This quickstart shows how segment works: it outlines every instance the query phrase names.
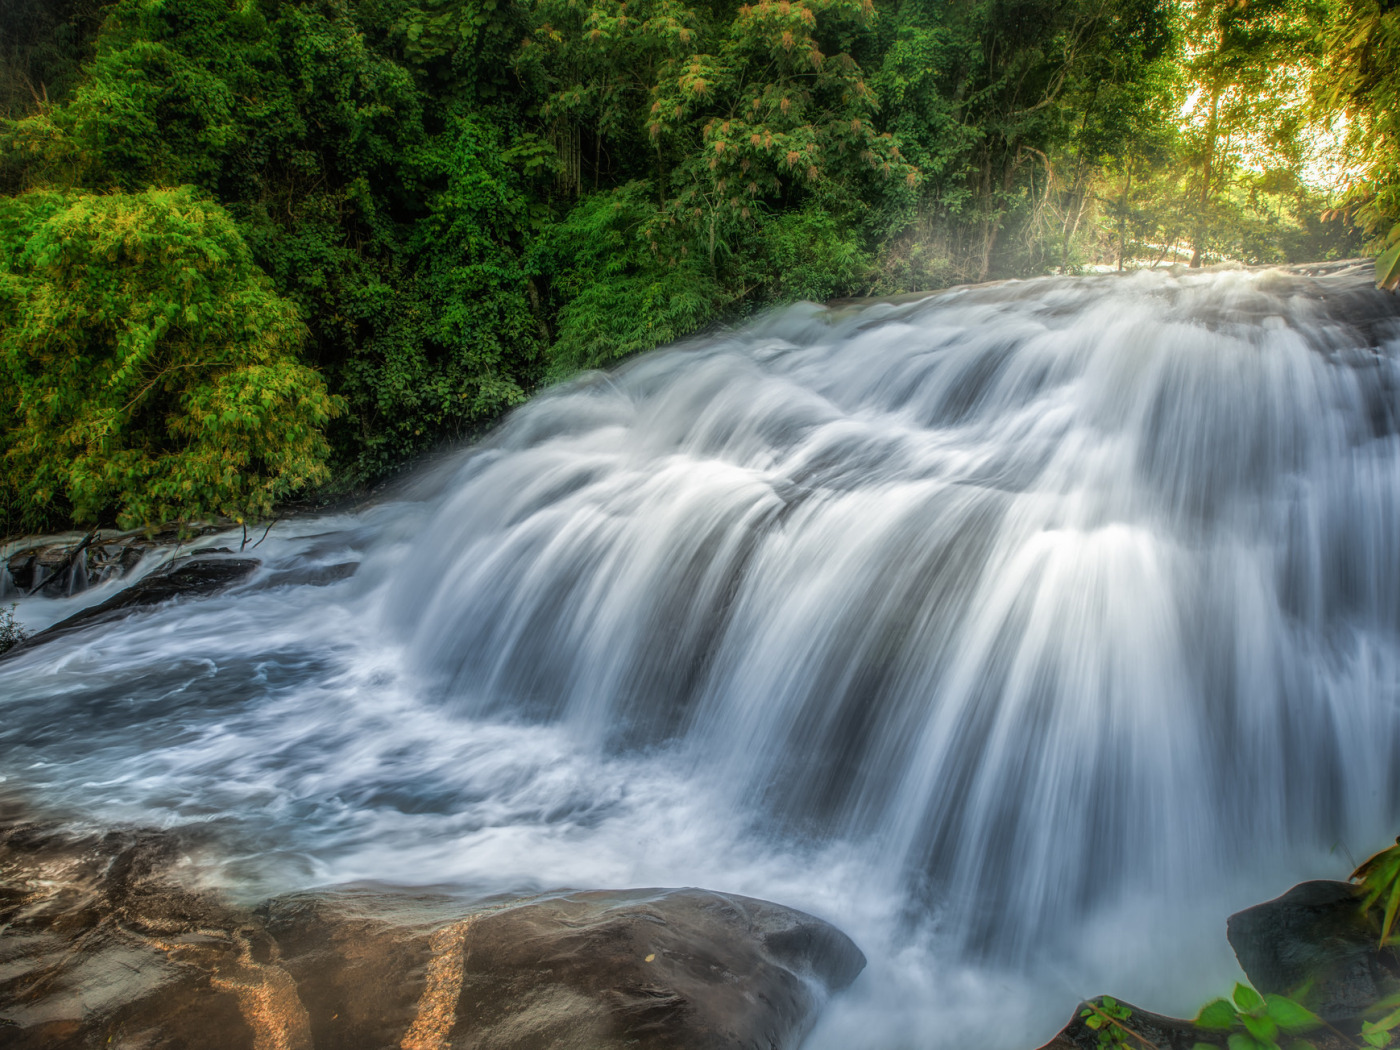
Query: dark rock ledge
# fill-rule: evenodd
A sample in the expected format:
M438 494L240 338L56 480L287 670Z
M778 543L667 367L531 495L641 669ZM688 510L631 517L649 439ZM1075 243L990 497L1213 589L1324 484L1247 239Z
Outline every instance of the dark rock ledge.
M208 525L195 528L183 535L172 529L149 534L139 531L94 530L79 539L73 534L67 536L35 537L0 560L0 601L24 594L36 594L53 598L71 596L110 580L123 578L148 556L159 549L173 547L192 538L228 531L228 527Z
M186 889L172 874L189 845L172 833L121 830L78 839L35 824L14 824L0 837L0 1044L20 1050L200 1048L204 1050L459 1050L528 1050L625 1047L688 1050L796 1047L828 995L850 984L865 965L864 956L844 934L820 920L774 903L696 889L644 889L556 893L467 905L451 898L382 889L320 892L276 898L252 907L240 907L211 892Z
M180 597L189 598L209 595L225 589L248 578L261 564L258 559L221 556L232 552L221 550L177 559L145 576L98 604L84 609L18 643L0 656L4 659L76 630L120 619L134 609L158 604Z

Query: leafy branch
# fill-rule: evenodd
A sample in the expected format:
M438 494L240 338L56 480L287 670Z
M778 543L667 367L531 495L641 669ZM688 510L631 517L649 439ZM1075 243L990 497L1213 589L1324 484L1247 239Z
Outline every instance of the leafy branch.
M1358 891L1363 895L1362 912L1369 911L1371 907L1379 902L1384 901L1384 912L1378 950L1383 947L1390 936L1400 907L1400 838L1396 838L1396 845L1376 853L1361 864L1350 876L1351 881L1359 882ZM1397 257L1400 257L1400 243L1397 243ZM1400 281L1400 272L1396 276Z

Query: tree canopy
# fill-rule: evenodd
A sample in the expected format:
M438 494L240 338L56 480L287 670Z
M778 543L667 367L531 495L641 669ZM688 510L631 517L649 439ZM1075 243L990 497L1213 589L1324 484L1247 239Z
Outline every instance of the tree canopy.
M0 82L1 345L10 392L0 405L10 527L73 519L147 524L212 514L258 515L299 487L367 481L440 442L468 436L551 379L609 362L778 302L918 290L964 281L1179 261L1264 263L1346 257L1368 247L1400 281L1400 135L1394 71L1400 66L1400 11L1384 0L216 0L15 0ZM1310 144L1324 128L1346 143L1351 186L1319 185Z

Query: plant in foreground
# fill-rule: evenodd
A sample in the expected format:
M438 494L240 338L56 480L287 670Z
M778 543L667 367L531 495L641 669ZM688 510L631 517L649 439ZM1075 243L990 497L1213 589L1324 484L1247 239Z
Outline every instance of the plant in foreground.
M1080 1015L1087 1027L1097 1032L1096 1040L1099 1050L1112 1050L1132 1046L1134 1042L1149 1048L1153 1045L1123 1024L1132 1016L1132 1009L1109 996L1104 996L1095 1002L1087 1002Z
M1379 901L1384 903L1384 913L1378 949L1384 946L1392 931L1400 905L1400 838L1396 838L1396 845L1376 853L1357 867L1349 878L1358 883L1358 891L1363 897L1362 910L1366 911Z
M1400 993L1381 1000L1372 1006L1367 1012L1372 1019L1363 1020L1360 1035L1363 1042L1368 1046L1379 1049L1391 1045L1394 1030L1400 1026Z
M1300 1035L1323 1026L1323 1020L1305 1007L1290 998L1274 994L1262 995L1247 985L1236 983L1231 999L1217 999L1205 1005L1194 1020L1200 1029L1228 1032L1228 1050L1280 1050L1280 1037ZM1291 1040L1289 1047L1306 1048L1312 1045L1300 1040ZM1196 1050L1213 1050L1206 1044L1196 1044Z
M9 610L0 610L0 653L4 653L28 637L28 633L22 625L14 618L14 609L18 607L14 602Z
M1384 290L1395 291L1400 288L1400 223L1396 223L1386 237L1384 249L1377 257L1375 269L1377 286Z
M1236 982L1231 998L1214 999L1201 1008L1193 1023L1200 1031L1225 1034L1227 1050L1315 1050L1314 1045L1300 1036L1326 1027L1330 1032L1329 1045L1338 1039L1357 1050L1384 1050L1392 1046L1400 1021L1400 992L1377 1001L1364 1012L1359 1033L1342 1033L1293 998L1275 994L1262 994L1247 985ZM1392 941L1392 934L1400 908L1400 837L1394 845L1371 856L1351 874L1364 913L1379 903L1383 909L1378 951ZM1098 1050L1125 1050L1136 1045L1149 1050L1161 1050L1126 1024L1132 1018L1133 1009L1108 996L1084 1003L1078 1017L1095 1033ZM1221 1050L1217 1044L1200 1042L1192 1050Z

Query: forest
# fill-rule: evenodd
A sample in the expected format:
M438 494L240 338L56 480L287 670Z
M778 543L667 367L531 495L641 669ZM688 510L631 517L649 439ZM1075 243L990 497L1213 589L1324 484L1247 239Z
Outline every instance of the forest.
M469 437L549 383L780 303L908 292L1005 278L1158 265L1265 264L1375 256L1382 285L1400 277L1400 6L1389 0L334 0L5 0L0 50L0 514L6 534L79 524L149 529L171 521L268 519L286 501L324 499L371 484L427 450Z

